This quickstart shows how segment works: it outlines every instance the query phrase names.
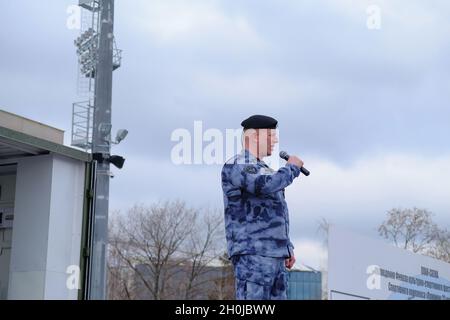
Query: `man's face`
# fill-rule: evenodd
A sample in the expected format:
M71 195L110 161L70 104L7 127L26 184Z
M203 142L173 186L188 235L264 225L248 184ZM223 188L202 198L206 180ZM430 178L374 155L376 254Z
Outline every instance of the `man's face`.
M275 129L259 129L257 130L258 152L261 157L270 156L271 156L273 151L274 147L278 142L277 130Z

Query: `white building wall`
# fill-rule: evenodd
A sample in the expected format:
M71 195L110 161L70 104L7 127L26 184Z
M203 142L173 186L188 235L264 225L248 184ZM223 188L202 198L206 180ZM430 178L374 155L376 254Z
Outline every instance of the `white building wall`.
M69 274L66 273L69 266L79 266L80 262L81 238L84 193L85 173L85 166L82 162L55 155L53 159L53 175L51 191L50 216L49 225L49 236L47 258L45 299L77 299L78 290L68 290L66 284Z
M68 267L72 265L79 266L80 258L81 236L85 171L85 163L57 155L46 155L37 157L23 158L18 161L17 170L16 190L10 273L8 299L77 299L78 291L70 289L65 285L69 276L66 272Z

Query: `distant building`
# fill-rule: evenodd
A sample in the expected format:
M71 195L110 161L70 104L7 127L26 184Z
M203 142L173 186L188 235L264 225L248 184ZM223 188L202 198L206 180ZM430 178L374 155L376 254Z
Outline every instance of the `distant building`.
M211 300L234 299L235 295L234 280L234 275L231 266L224 267L222 266L206 266L199 277L192 284L193 288L188 300ZM303 268L293 270L288 272L288 300L322 300L322 276L321 272ZM161 276L169 279L165 284L166 288L162 299L186 299L185 295L187 282L191 269L189 264L184 264L173 267L168 267L171 269L161 271ZM133 295L135 299L153 300L154 298L144 282L152 283L152 279L150 266L144 265L137 265L134 277Z
M304 270L297 270L288 271L289 276L288 285L288 290L287 294L289 300L322 300L322 273L318 271Z
M222 300L233 299L234 295L234 281L232 271L229 267L217 266L205 266L201 271L197 270L193 271L200 273L193 281L189 281L192 274L192 265L188 264L179 264L179 265L167 267L159 271L160 285L165 287L159 299L204 300ZM154 284L155 279L151 266L142 264L135 267L136 271L134 274L133 299L146 300L152 300L155 298L151 291L147 286L149 284Z
M60 130L32 120L4 111L0 110L0 299L81 299L81 291L76 288L80 281L83 287L84 280L82 276L85 259L82 253L85 245L85 237L89 212L87 194L87 190L91 182L90 173L91 159L89 154L63 145L64 132ZM80 273L81 279L77 280L77 268L81 268ZM74 277L71 283L67 271Z

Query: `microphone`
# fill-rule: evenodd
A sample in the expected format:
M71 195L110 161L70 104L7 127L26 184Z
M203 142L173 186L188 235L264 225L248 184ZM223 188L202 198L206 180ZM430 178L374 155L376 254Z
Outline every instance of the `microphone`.
M281 158L287 161L289 160L290 156L287 152L283 151L281 151L279 155ZM305 176L309 176L310 174L310 170L309 172L306 168L302 167L301 166L301 171Z

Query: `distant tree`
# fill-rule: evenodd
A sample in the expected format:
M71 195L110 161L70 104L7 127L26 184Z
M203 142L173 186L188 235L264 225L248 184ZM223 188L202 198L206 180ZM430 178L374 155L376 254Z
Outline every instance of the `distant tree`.
M122 243L123 240L116 237L119 232L117 228L117 218L120 213L116 211L111 214L109 225L109 234L113 236L115 243L111 246L111 240L108 248L107 267L108 275L107 288L108 300L130 300L135 298L134 293L133 280L133 275L132 271L122 257L120 251L124 247L126 247L126 243Z
M184 299L189 300L195 298L208 282L215 281L207 277L201 277L208 272L208 267L216 260L220 257L220 253L223 248L224 239L223 230L223 222L222 213L214 210L204 210L203 214L194 221L191 221L193 228L182 246L182 250L185 256L188 261L186 270L187 276L185 280Z
M432 244L436 239L438 228L431 218L433 214L425 209L420 209L416 208L410 209L400 209L396 208L388 211L386 220L379 226L378 231L380 235L386 239L392 241L397 246L416 253L426 253Z
M150 206L136 205L124 214L119 214L111 221L109 241L109 277L110 297L120 299L193 299L214 279L209 279L206 275L209 265L217 259L223 249L224 240L222 235L223 217L213 210L190 208L182 201L170 201L162 203L158 203Z
M149 292L152 299L158 300L166 298L166 284L173 274L178 271L177 266L182 264L182 260L176 259L178 250L192 230L192 222L196 216L195 211L186 207L185 203L176 201L158 204L147 207L136 205L123 216L118 217L116 233L111 233L110 240L110 245L121 259L130 268L140 281L144 288Z
M429 255L433 257L441 260L450 263L450 232L446 229L442 229L438 231L434 245L430 250Z
M317 228L317 232L323 239L323 243L325 247L328 245L328 239L329 229L331 224L330 223L326 218L322 217L317 223L318 227Z
M226 252L225 252L219 257L219 261L222 267L222 275L213 281L215 285L213 289L208 292L208 298L212 300L235 300L235 288L234 269L232 264Z
M392 242L399 247L417 253L428 255L445 261L450 262L449 255L449 249L450 233L445 229L440 229L436 223L432 220L433 213L425 209L414 208L410 209L404 209L394 208L387 212L386 220L382 222L378 229L380 236Z

